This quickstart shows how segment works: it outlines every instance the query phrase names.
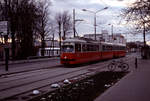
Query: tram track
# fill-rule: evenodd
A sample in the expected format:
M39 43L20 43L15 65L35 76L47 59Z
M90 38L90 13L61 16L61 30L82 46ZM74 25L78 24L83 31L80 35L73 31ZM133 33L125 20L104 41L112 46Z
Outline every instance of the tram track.
M23 70L21 71L8 73L2 74L0 74L0 77L12 75L11 76L14 74L15 75L21 73L27 73L31 71L33 71L45 69L50 69L58 67L61 67L63 65L58 65L56 66L49 67L39 68L31 69L27 70Z
M21 73L28 73L31 71L33 71L33 72L37 70L50 69L52 69L58 67L65 67L62 65L57 65L55 66L42 68L39 68L27 70L16 72L9 73L1 74L0 73L0 78L3 76L10 76L11 74L11 76L15 75L15 76ZM84 66L89 65L91 64L85 64L87 65L82 65ZM100 62L101 62L101 61L100 60ZM21 74L21 75L22 75L23 74Z
M48 84L47 85L45 84L43 86L40 86L40 87L35 87L35 88L26 91L27 91L21 92L19 94L25 93L25 92L31 91L31 90L38 89L42 87L44 87L49 85L50 86L50 84L54 83L54 82L58 82L57 80L58 80L58 77L60 79L59 81L61 81L61 80L65 79L66 76L69 75L69 73L72 73L71 75L76 76L76 75L81 75L81 74L87 73L87 71L84 71L84 72L82 71L81 73L80 72L78 74L77 71L81 71L81 70L78 70L73 72L70 72L66 74L63 74L56 77L55 75L55 78L53 78L53 80L52 80L53 82L51 83L48 82ZM30 85L29 87L31 87L32 84L33 84L33 81L32 84L31 83L29 84L28 85ZM46 77L45 81L49 80L48 81L51 81L50 79L48 80ZM20 87L23 85L17 86L17 88ZM15 96L18 95L18 94L12 95ZM13 87L8 89L13 89ZM60 79L60 76L61 76L62 79ZM69 78L70 76L66 77ZM55 79L57 78L57 80L54 80ZM41 81L41 80L38 80L38 81ZM64 76L64 78L62 78ZM11 95L10 97L12 97ZM27 85L24 85L27 86ZM35 82L34 82L35 83ZM6 91L6 90L5 90ZM2 91L1 91L2 92Z
M35 74L23 77L18 78L14 80L15 79L11 80L7 80L2 82L1 80L0 84L10 83L9 82L13 81L13 82L21 79L25 79L30 77L35 76L37 75L37 72L35 72ZM64 75L69 73L76 72L76 71L71 71L73 72L68 72L63 74L57 75L55 75L56 78L58 76ZM38 74L39 75L41 75L47 73L51 73L49 71L45 71L43 74L43 72ZM88 68L84 68L77 70L78 71L85 69L91 68L89 66ZM37 80L39 81L41 81L49 78L49 77L48 78ZM91 66L97 66L100 64L97 65L94 64L94 65ZM36 80L32 83L36 82L38 81ZM58 71L60 70L55 70L55 72ZM50 78L53 78L54 76L53 76L51 77ZM26 84L26 83L24 84L25 86ZM31 83L33 82L28 82ZM103 64L105 64L104 62ZM88 65L90 66L92 65ZM53 70L52 72L54 72ZM0 90L1 92L1 88ZM40 72L40 71L39 70L39 72ZM28 84L29 83L27 83L27 84ZM6 90L6 89L5 88L5 90Z
M4 78L6 79L0 81L0 83L4 83L12 81L15 81L20 79L24 79L35 76L45 74L46 73L55 72L58 70L56 69L53 71L48 71L49 69L46 71L45 70L47 69L39 69L41 70L31 71L27 73L25 73L21 74L23 73L16 75L14 75L8 78ZM17 78L10 80L11 78L15 78L13 77L17 77ZM29 74L29 75L28 76L28 74ZM30 74L31 74L31 75L30 76ZM26 77L26 75L27 75L27 76Z
M32 82L28 82L28 80L24 80L27 81L28 83L22 83L23 84L17 85L17 83L12 80L14 82L14 84L16 84L16 86L13 86L5 89L0 89L0 92L4 90L11 89L11 88L14 88L20 86L28 85L29 84L41 81L48 79L54 78L59 76L66 75L66 74L69 74L74 72L77 72L81 70L84 70L84 69L79 69L79 70L71 71L71 72L61 73L59 75L54 75L49 77L47 77L48 74L46 75L46 78L43 79L39 79L34 81L32 80ZM3 87L3 85L1 85L1 84L4 84L2 81L0 85L1 87ZM25 78L21 78L21 79L25 79ZM9 84L9 82L6 83ZM20 82L20 81L17 81ZM44 73L43 73L44 74ZM32 76L31 77L32 77ZM35 78L34 78L35 79ZM18 79L19 80L19 79Z
M84 75L91 72L96 72L94 71L90 71L91 66L97 66L92 68L95 69L102 69L106 67L106 64L110 61L106 61L98 63L85 66L81 67L83 66L77 68L73 68L74 69L72 70L71 70L72 68L65 68L66 69L70 69L70 71L68 71L64 73L60 73L59 75L55 75L40 79L30 82L22 83L24 84L17 85L17 82L16 85L8 87L1 89L0 88L0 92L4 92L4 91L6 92L12 89L15 90L16 88L25 87L29 86L29 87L40 83L41 82L51 81L52 82L47 82L47 84L43 84L39 86L33 88L27 89L21 92L15 93L17 94L13 94L10 96L4 97L1 99L6 99L11 97L20 95L26 93L30 92L35 89L39 89L47 86L50 86L50 84L64 80L66 77L69 78L75 77L80 75ZM35 75L32 75L28 76L24 78L19 78L15 80L19 82L18 80L28 78L33 76L37 76ZM2 82L0 83L6 84L6 83L8 84L12 82L13 82L13 80L11 81L7 80L9 81ZM28 72L24 72L23 74L15 75L16 76L20 76L25 74L26 73ZM58 67L59 69L57 70L60 70L65 67L60 66L62 67ZM44 72L40 74L40 75L44 74ZM52 69L57 69L55 68L54 68ZM45 69L46 71L48 70L46 69ZM55 79L60 79L58 80ZM128 58L127 60L129 60ZM50 70L52 70L51 68ZM47 73L49 73L48 71Z

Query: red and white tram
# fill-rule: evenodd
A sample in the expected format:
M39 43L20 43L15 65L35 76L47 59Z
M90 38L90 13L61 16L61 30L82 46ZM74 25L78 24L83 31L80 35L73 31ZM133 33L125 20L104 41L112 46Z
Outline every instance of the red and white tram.
M69 65L74 64L78 64L94 61L108 59L114 58L121 57L125 56L125 49L126 49L124 44L117 44L96 41L83 38L69 38L71 39L67 39L63 41L62 46L61 60L61 64L67 64L65 65L71 64Z

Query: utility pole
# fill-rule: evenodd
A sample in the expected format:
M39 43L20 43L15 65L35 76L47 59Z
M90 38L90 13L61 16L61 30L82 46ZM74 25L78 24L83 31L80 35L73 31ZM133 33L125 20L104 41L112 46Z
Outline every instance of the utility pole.
M8 35L4 35L5 45L5 70L8 71L8 65L9 57L9 53L8 40Z
M145 34L145 23L144 21L143 27L144 27L143 32L144 44L144 48L146 45Z
M114 43L113 32L113 26L112 24L111 28L112 40Z
M143 58L146 59L147 57L147 51L146 46L145 33L145 21L143 24L143 34L144 46L143 48L144 54Z
M87 11L93 14L94 14L94 35L95 35L94 39L96 40L96 25L97 27L96 22L96 14L103 10L108 9L108 7L106 7L104 8L96 11L96 12L85 9L82 9L82 11Z
M52 38L53 42L53 47L52 45L53 49L53 57L54 55L54 46L55 48L54 44L55 46L54 41L54 36L55 38L54 33L53 31L53 40Z
M96 13L94 13L94 27L95 25L94 29L95 41L96 39Z
M76 33L75 28L75 9L73 9L73 28L74 38L76 36L75 33Z
M112 42L114 42L114 40L113 36L114 38L113 33L113 24L109 24L107 25L111 25L111 30Z

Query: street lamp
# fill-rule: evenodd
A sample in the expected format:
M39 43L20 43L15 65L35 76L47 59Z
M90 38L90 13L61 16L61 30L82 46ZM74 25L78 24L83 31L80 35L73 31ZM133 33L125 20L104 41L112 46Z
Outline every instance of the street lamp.
M111 25L111 29L112 41L114 41L113 36L113 24L109 24L107 25Z
M144 50L143 59L144 59L148 58L146 57L147 53L146 48L146 43L145 34L146 30L145 32L146 28L145 30L145 24L146 22L144 20L143 25L143 36L144 46Z
M75 26L77 21L85 21L81 19L76 19L75 16L75 9L73 9L73 28L74 38L76 35L75 36L76 32L76 26Z
M96 41L96 14L101 11L109 8L107 7L104 8L100 10L97 10L96 12L85 9L82 9L82 11L87 11L94 14L94 29L95 39Z

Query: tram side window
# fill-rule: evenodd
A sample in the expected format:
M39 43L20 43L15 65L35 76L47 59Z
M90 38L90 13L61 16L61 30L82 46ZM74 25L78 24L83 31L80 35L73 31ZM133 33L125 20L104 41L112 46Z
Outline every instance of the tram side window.
M104 51L108 51L109 50L109 46L105 45L104 50Z
M109 45L103 45L102 47L103 51L110 51L115 48Z
M122 50L122 46L120 46L119 50Z
M119 47L118 45L116 50L120 50L120 45Z
M81 52L81 44L75 44L75 52Z
M123 50L125 50L126 49L123 45Z
M103 51L102 45L100 45L98 50L101 51Z
M91 45L87 45L87 51L92 51L92 46Z
M82 45L82 48L83 52L88 51L90 52L95 51L99 51L99 46L97 45L93 45L89 44L87 45Z
M126 50L126 47L123 47L123 50Z
M87 51L87 46L86 45L82 45L82 49L84 53L85 52Z
M99 46L98 45L94 45L94 49L93 47L94 51L99 51Z
M121 50L125 50L125 47L123 46L121 46Z
M106 48L108 49L105 50L110 51L111 50L111 46L108 45Z
M105 51L105 45L103 45L102 48L103 51Z
M108 49L105 50L109 51L110 49L110 47L109 46L105 47Z
M117 46L115 46L114 45L113 50L117 50Z
M119 46L119 50L122 50L122 46Z
M120 50L122 50L122 46L120 46Z
M87 45L87 51L90 51L90 45Z
M87 51L91 51L89 52L94 51L96 51L94 49L94 45L87 45Z
M105 51L108 51L108 46L106 45L105 47Z
M110 50L112 50L112 46L110 46Z
M94 45L90 45L90 51L94 51Z
M115 50L115 46L112 46L112 50Z
M99 46L98 44L96 48L97 50L98 52L99 50Z

